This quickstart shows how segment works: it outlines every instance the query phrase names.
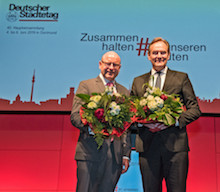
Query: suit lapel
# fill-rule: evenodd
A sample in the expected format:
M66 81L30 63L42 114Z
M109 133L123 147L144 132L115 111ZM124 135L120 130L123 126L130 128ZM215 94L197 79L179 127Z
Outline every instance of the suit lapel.
M105 88L105 87L100 77L98 76L96 79L97 92L104 92Z
M151 72L149 72L149 74L148 72L144 78L144 83L149 83L150 78L151 74Z
M165 82L163 88L164 89L161 91L165 91L165 92L169 89L169 85L173 83L171 83L173 80L174 74L173 73L169 68L167 71Z
M143 84L140 85L142 86L141 90L142 88L142 94L140 95L144 95L146 91L147 85L144 85L144 84L149 83L150 78L151 74L151 72L149 72L144 76L143 77Z
M121 90L119 85L115 80L116 89L118 93L121 93Z

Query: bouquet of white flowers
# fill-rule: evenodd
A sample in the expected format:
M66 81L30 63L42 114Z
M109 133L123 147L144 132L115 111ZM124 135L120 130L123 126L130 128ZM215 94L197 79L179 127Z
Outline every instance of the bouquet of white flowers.
M132 110L134 114L133 118L132 119L134 122L143 123L143 124L148 123L159 122L163 123L168 126L175 124L183 110L183 106L178 95L173 94L169 95L163 92L158 88L152 87L147 84L146 92L145 93L143 97L139 98L140 97L135 97L131 98L132 106Z
M124 95L117 93L113 93L113 87L109 87L107 86L104 93L93 93L92 96L85 94L77 94L76 96L82 99L84 102L80 110L81 119L84 125L89 125L94 133L95 140L97 143L99 149L102 145L105 137L115 136L119 137L129 128L132 123L131 118L132 114L130 112L131 104L128 98Z

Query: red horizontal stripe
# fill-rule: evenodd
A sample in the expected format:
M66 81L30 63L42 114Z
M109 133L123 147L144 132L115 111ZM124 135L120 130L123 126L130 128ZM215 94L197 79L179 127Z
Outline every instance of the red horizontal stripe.
M57 22L59 20L18 20L21 21L34 22Z

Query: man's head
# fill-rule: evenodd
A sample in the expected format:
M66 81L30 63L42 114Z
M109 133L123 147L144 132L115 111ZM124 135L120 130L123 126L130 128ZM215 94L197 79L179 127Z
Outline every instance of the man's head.
M170 56L170 47L168 42L160 37L158 37L154 39L153 40L150 44L148 50L148 58L151 62L153 66L153 68L157 71L159 71L163 69L166 65L168 60L169 60Z
M121 67L121 60L119 56L116 52L112 51L108 51L110 52L106 52L102 57L101 61L99 61L99 67L103 76L107 79L107 80L112 81L115 79L119 72Z

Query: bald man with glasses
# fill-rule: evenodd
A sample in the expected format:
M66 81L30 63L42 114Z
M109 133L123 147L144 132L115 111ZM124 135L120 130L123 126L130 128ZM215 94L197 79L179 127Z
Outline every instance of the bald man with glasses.
M129 164L130 155L131 151L131 147L130 132L126 132L119 138L115 138L112 142L110 138L106 138L101 148L97 149L97 145L94 138L94 134L91 129L83 124L80 117L79 112L82 102L78 97L74 97L73 105L71 115L71 120L72 124L80 130L80 134L76 148L75 159L77 162L77 192L113 192L121 174L127 171ZM114 92L117 92L121 94L129 95L129 91L124 87L115 81L115 79L120 72L121 64L121 60L119 56L116 52L111 51L104 54L99 62L99 68L101 72L98 77L80 82L79 86L75 94L81 93L90 95L95 92L100 93L104 92L105 86L111 84L113 87Z

